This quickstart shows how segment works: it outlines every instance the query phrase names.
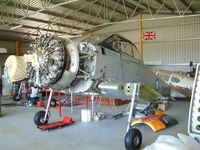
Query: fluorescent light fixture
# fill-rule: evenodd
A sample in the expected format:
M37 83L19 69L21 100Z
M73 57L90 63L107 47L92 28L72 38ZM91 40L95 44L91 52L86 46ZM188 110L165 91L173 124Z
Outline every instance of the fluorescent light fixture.
M5 53L7 53L7 49L5 48L0 48L0 54Z
M11 27L10 30L12 30L22 27L24 25L16 25L18 26Z
M164 63L161 61L144 61L144 64L147 65L162 65Z

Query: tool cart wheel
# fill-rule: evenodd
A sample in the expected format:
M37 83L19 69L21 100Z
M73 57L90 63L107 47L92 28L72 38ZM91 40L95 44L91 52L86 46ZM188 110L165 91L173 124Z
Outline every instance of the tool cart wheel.
M19 93L15 93L13 96L13 100L15 101L19 101L20 99L20 95L17 94Z
M135 128L131 128L127 133L125 137L125 141L124 141L126 149L129 150L138 150L140 148L142 141L142 136L141 132L137 129Z
M36 113L34 117L34 123L38 126L47 124L49 120L49 115L47 115L47 117L45 121L44 120L45 115L45 111L40 111Z
M52 99L50 103L51 108L52 107L56 107L57 104L55 99Z
M26 104L27 107L32 107L33 105L33 104L32 100L28 100Z

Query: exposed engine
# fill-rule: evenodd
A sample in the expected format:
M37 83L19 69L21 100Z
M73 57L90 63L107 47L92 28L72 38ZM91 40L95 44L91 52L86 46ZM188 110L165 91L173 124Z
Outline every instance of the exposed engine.
M72 41L68 39L59 38L49 34L41 36L32 46L33 50L31 53L34 55L38 62L36 66L32 67L29 73L29 78L31 82L40 87L50 87L56 90L62 90L67 88L71 85L75 86L79 82L83 82L83 80L88 80L92 75L94 71L95 52L95 47L91 44L81 42L77 44Z

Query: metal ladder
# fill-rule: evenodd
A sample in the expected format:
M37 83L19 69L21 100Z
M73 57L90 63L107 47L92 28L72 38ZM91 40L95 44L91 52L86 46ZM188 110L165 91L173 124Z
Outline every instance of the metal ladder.
M189 135L195 139L196 141L200 142L200 64L197 64L195 77L193 86L191 99L190 106L189 114L188 125L188 131Z

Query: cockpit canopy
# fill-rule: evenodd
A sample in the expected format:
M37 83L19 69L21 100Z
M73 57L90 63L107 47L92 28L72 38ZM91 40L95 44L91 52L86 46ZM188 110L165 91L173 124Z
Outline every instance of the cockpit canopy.
M141 58L136 46L130 41L121 36L117 34L113 34L109 35L101 35L89 37L82 41L85 41L94 45L97 45L114 51L121 52L125 53L126 54L136 58L140 60L141 60Z

